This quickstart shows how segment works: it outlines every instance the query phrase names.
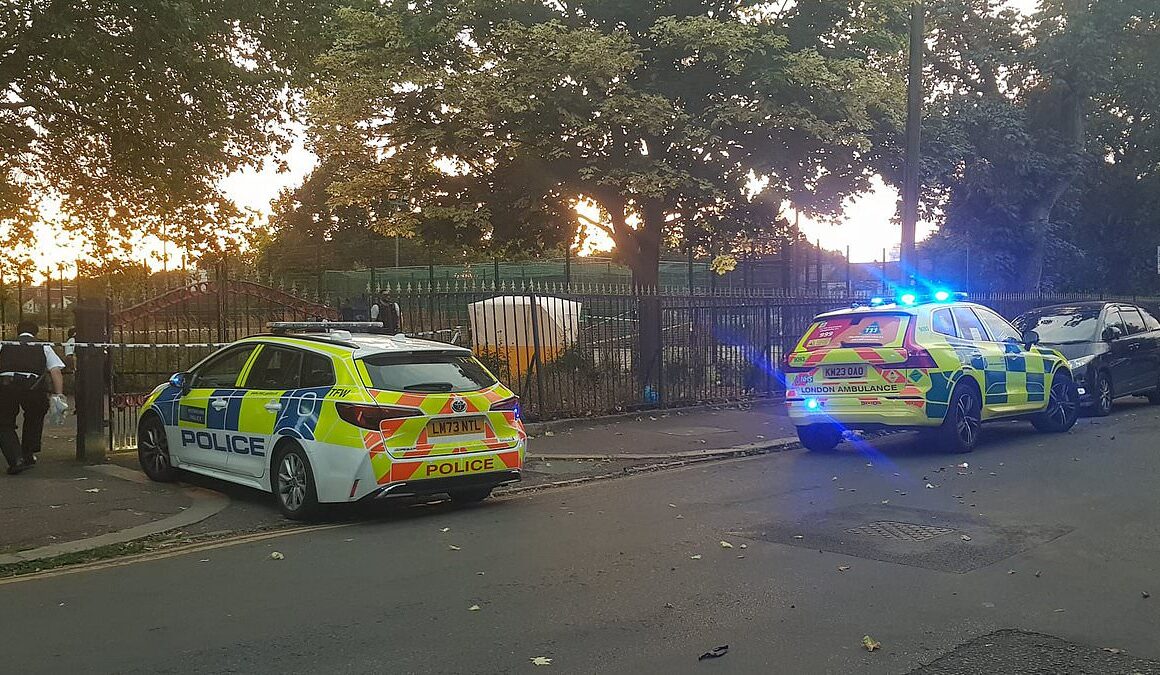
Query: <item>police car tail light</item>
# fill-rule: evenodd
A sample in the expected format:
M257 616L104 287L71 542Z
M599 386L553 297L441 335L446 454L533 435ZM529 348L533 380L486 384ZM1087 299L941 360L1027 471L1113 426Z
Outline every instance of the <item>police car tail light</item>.
M366 405L339 402L335 404L336 411L341 419L353 425L367 429L378 430L382 421L386 420L413 417L424 415L419 409L392 406Z
M522 418L522 412L518 396L512 396L496 402L490 406L490 411L511 411L515 413L516 420Z

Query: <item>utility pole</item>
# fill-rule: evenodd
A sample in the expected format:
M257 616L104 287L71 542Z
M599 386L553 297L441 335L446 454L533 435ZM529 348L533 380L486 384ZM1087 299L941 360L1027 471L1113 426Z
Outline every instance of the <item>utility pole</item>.
M902 232L900 256L900 285L909 287L909 279L915 267L915 242L919 191L921 110L922 106L922 62L924 23L924 5L920 2L915 2L911 7L910 19L908 89L906 133L906 146L902 200Z

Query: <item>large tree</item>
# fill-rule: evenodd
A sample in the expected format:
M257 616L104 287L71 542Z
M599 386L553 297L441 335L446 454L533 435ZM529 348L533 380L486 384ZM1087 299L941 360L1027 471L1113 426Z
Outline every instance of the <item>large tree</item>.
M871 137L896 126L899 88L882 70L897 59L901 8L893 4L813 0L782 4L705 0L541 2L537 0L448 0L416 3L396 0L341 10L335 17L334 46L321 61L321 74L312 101L316 149L337 167L332 193L339 203L359 204L391 199L399 208L384 216L402 230L430 231L472 242L549 241L570 238L576 224L571 207L577 199L592 200L603 214L596 225L609 233L638 286L656 285L658 256L666 236L772 225L785 199L811 212L832 213L846 194L861 188L880 159Z
M262 163L265 158L288 147L288 124L300 99L290 93L301 65L310 63L327 4L300 0L9 0L0 6L0 235L6 245L27 235L29 225L43 217L42 204L60 202L60 223L84 235L98 252L138 233L160 234L164 228L175 242L193 248L204 246L218 228L238 216L233 204L218 191L218 181L233 170Z
M1145 137L1135 126L1154 127L1155 110L1160 102L1160 8L1154 0L1042 0L1036 13L1024 18L995 0L938 0L931 2L927 82L930 93L924 143L924 173L928 212L945 212L944 236L970 246L973 276L997 288L1035 290L1064 282L1062 270L1050 270L1052 261L1074 260L1072 240L1084 241L1075 208L1104 176L1115 179L1117 173L1099 165L1126 161L1121 149L1131 145L1126 136Z

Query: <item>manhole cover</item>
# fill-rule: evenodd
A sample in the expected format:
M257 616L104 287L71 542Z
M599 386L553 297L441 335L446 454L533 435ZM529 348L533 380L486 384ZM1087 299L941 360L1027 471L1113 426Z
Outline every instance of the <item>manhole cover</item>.
M893 521L878 521L845 530L847 533L911 541L922 541L953 532L953 529L926 525Z

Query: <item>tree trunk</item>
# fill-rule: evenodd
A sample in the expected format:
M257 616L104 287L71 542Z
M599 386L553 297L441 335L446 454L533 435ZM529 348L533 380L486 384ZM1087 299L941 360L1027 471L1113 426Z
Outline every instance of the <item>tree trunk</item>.
M632 273L632 284L636 293L638 313L638 358L636 364L637 377L643 400L647 403L660 403L663 394L661 385L662 351L662 320L661 301L658 295L659 273L660 239L664 216L659 208L646 206L641 215L641 227L628 237L622 250Z

